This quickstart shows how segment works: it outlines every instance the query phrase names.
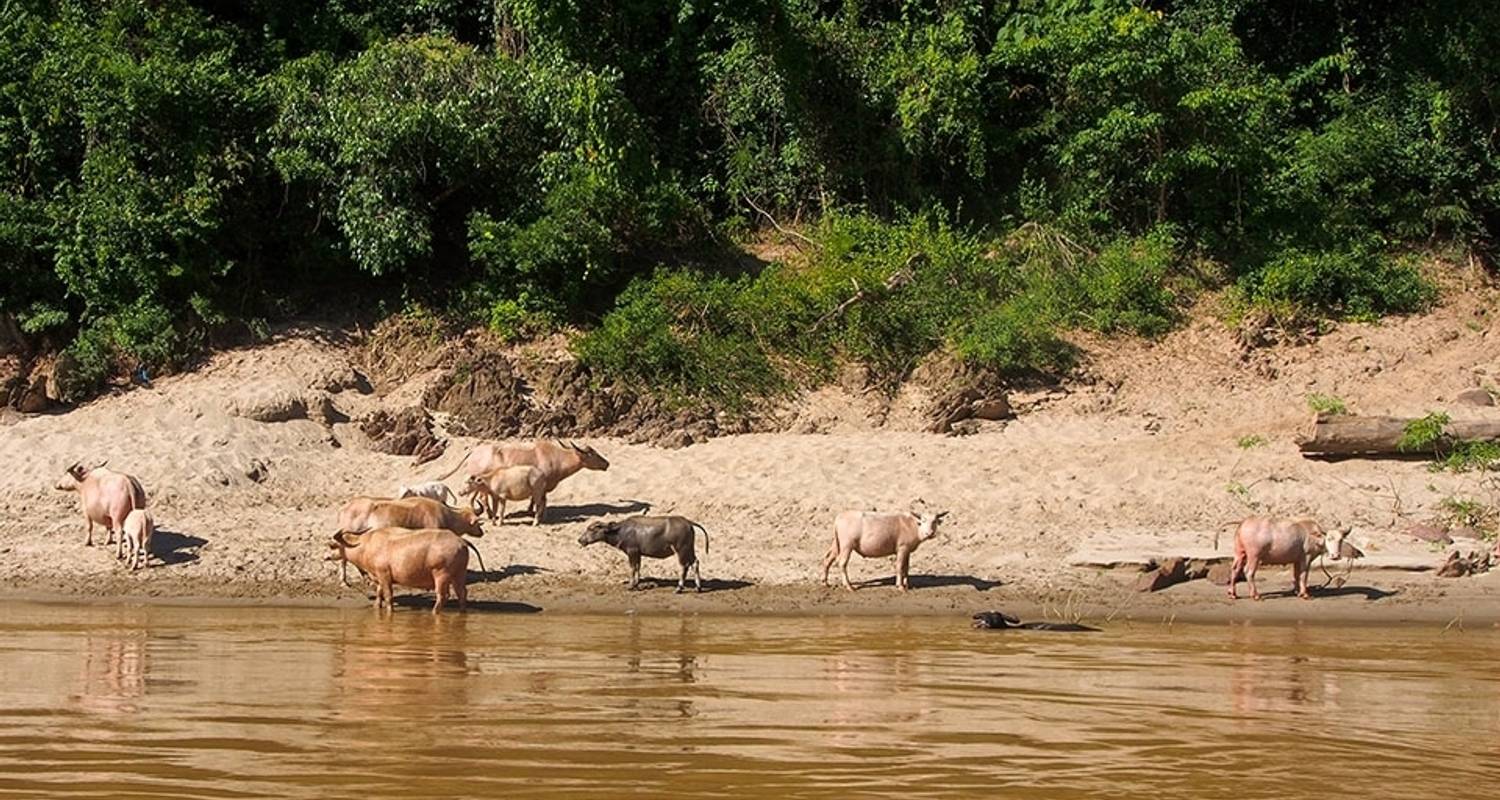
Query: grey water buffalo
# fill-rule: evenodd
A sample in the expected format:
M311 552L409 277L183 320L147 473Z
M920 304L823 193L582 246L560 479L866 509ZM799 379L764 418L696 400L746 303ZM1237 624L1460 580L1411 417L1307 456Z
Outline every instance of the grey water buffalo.
M115 535L122 529L125 519L132 510L145 508L147 504L146 494L140 482L134 476L106 469L103 463L91 469L84 468L80 462L76 462L65 470L67 477L55 486L60 490L78 492L82 509L87 523L86 546L93 546L93 532L95 524L105 525L108 536L105 544L116 543Z
M702 592L701 570L695 552L695 530L702 530L704 537L704 550L708 552L708 532L699 524L680 516L652 516L639 515L616 521L597 521L590 524L578 540L581 547L602 541L625 552L631 568L630 589L635 590L639 585L642 556L658 559L676 555L681 571L675 592L683 593L689 567L693 570L696 591Z
M453 508L441 502L426 497L412 497L397 499L359 497L347 502L340 511L338 519L338 530L351 533L355 533L382 528L424 529L428 528L443 529L478 538L484 533L477 513L470 509Z
M528 464L499 468L483 474L469 476L462 493L471 499L476 512L486 511L490 520L497 519L497 509L501 525L504 521L506 502L511 501L530 500L534 514L533 525L540 525L546 508L547 483L546 476L540 468Z
M1333 561L1342 558L1343 543L1351 529L1344 527L1331 534L1326 534L1315 520L1308 518L1285 519L1262 516L1252 516L1239 523L1234 535L1234 559L1232 563L1227 594L1232 600L1238 597L1236 583L1242 572L1250 586L1252 599L1261 600L1255 581L1257 569L1262 564L1291 564L1293 569L1293 590L1303 599L1309 599L1308 577L1313 559L1323 554Z
M127 557L128 564L132 570L139 569L147 565L155 529L154 519L147 509L138 508L131 511L125 519L122 527L121 542L128 547L128 554L117 553L117 555Z
M328 559L353 564L376 584L376 609L393 610L393 587L397 585L434 591L436 598L433 613L440 613L450 592L458 602L460 610L466 610L468 554L471 549L478 555L478 549L453 531L439 529L410 530L398 528L380 528L360 533L340 531L332 537Z
M603 471L609 469L609 462L591 446L555 440L539 440L532 444L494 443L480 444L471 449L454 469L438 478L444 480L456 473L462 473L464 478L489 473L499 468L524 465L537 467L543 474L546 492L554 491L561 481L584 469Z
M948 513L887 513L851 510L838 513L834 525L834 538L823 564L823 584L827 585L829 571L836 560L840 563L844 588L854 591L848 573L848 564L853 552L867 558L880 558L894 555L897 559L896 586L901 592L909 589L909 558L920 544L936 535L938 524Z
M394 498L401 499L412 497L423 497L435 500L446 504L457 505L457 497L447 485L440 481L429 481L429 482L400 486Z

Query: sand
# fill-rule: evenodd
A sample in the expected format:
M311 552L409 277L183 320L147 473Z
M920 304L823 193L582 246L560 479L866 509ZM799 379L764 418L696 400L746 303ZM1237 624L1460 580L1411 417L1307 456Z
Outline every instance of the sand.
M878 428L851 402L838 417L828 389L797 401L839 419L827 432L733 435L675 451L605 439L589 441L612 461L609 471L579 473L553 492L549 523L534 529L517 513L478 542L493 578L472 593L494 610L671 613L967 613L988 609L1091 619L1414 620L1479 624L1500 620L1500 574L1448 580L1428 573L1358 567L1344 588L1307 602L1284 596L1290 574L1263 572L1267 601L1230 604L1221 588L1200 580L1144 596L1133 591L1134 571L1080 566L1081 555L1119 547L1140 554L1211 550L1221 524L1253 512L1300 514L1351 524L1372 562L1442 561L1444 551L1406 535L1408 525L1441 515L1445 497L1500 503L1500 494L1480 476L1433 472L1422 462L1393 460L1310 461L1300 456L1293 439L1309 415L1304 398L1313 392L1341 396L1355 413L1411 415L1444 408L1457 418L1500 414L1495 408L1460 408L1449 402L1459 391L1500 380L1495 290L1481 287L1457 292L1432 314L1374 324L1343 324L1310 344L1242 351L1228 327L1200 308L1197 321L1157 342L1079 339L1089 358L1077 377L1057 387L1016 393L1019 417L964 438L917 433L918 420L894 413ZM440 460L414 469L409 458L373 453L350 419L391 402L352 377L356 346L338 333L310 326L251 348L218 354L198 370L105 397L63 414L7 418L0 425L0 573L6 595L55 598L210 599L307 603L364 603L363 591L343 587L324 552L340 503L354 494L389 494L401 485L448 471L476 440L459 438ZM666 583L627 593L623 555L575 541L588 521L646 510L698 519L712 537L703 561L711 592L677 596ZM70 462L103 460L142 479L150 495L165 562L131 573L114 561L112 547L87 548L76 495L53 488ZM845 508L917 508L950 510L941 533L913 556L913 591L901 595L891 585L892 560L853 561L850 574L866 587L852 594L817 583L834 515ZM264 423L252 418L285 397L308 398L313 418ZM674 578L674 564L647 561L646 575Z

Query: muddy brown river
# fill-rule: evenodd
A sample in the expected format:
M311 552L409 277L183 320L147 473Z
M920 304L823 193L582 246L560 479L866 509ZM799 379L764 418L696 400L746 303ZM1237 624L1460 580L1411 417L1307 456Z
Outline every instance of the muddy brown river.
M845 798L862 797L1394 797L1495 798L1500 760L1500 632L1473 629L1121 624L1097 634L972 631L963 618L796 618L577 616L475 613L437 618L407 608L384 620L367 609L120 607L0 602L0 795L60 798L621 797Z

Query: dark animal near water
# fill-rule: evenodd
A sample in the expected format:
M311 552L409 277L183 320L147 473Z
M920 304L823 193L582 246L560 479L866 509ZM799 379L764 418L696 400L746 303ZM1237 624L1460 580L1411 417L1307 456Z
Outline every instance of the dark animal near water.
M705 538L705 553L708 549L708 532L699 524L680 516L651 516L640 515L613 522L598 521L591 523L578 540L581 546L603 541L619 549L626 554L631 567L630 590L639 588L641 557L664 558L676 554L681 570L676 592L684 592L688 568L693 569L696 591L702 592L701 574L695 552L695 530L702 530Z
M973 628L994 630L1005 629L1018 629L1069 632L1099 632L1100 629L1075 623L1035 622L1022 623L1018 618L1001 612L979 612L972 616Z

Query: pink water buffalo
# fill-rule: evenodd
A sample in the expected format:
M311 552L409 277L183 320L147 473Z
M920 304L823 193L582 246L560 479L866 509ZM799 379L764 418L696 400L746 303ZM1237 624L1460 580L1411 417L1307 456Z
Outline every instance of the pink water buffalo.
M115 543L115 535L121 531L126 518L134 509L145 509L147 502L145 491L139 481L132 476L104 468L104 463L90 469L84 468L80 462L76 462L65 470L67 477L55 486L58 490L77 491L87 525L86 546L93 546L93 532L95 524L105 525L108 534L106 544Z
M886 513L850 510L838 514L835 520L835 535L823 565L823 583L827 585L829 572L834 562L839 561L845 589L853 590L848 573L848 564L852 554L856 552L866 558L897 556L896 587L903 592L909 589L909 557L920 544L936 535L938 524L948 512L928 513Z
M1293 590L1303 599L1309 599L1308 577L1313 559L1322 554L1335 561L1342 557L1341 549L1350 528L1345 527L1332 534L1326 534L1315 520L1308 518L1284 519L1253 515L1239 523L1234 536L1234 557L1229 580L1228 597L1238 599L1236 583L1242 572L1249 584L1253 600L1261 600L1255 581L1258 567L1263 564L1279 565L1290 564L1293 569Z
M462 612L467 606L467 572L469 549L479 552L466 540L452 531L441 529L410 530L398 528L383 528L360 533L338 532L331 538L329 560L351 563L374 581L376 588L376 609L393 610L393 587L397 585L434 591L436 596L433 614L440 613L450 592L455 597Z

